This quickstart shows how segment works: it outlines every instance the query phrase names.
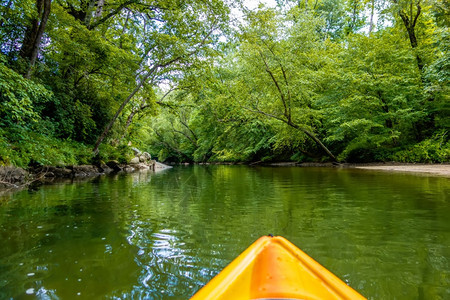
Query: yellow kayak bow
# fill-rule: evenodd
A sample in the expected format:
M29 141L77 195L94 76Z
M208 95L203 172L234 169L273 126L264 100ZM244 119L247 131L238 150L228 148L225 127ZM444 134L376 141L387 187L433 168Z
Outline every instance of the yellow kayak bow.
M257 240L192 297L191 300L218 299L236 300L243 299L315 299L365 299L365 298L321 265L283 237L263 236Z

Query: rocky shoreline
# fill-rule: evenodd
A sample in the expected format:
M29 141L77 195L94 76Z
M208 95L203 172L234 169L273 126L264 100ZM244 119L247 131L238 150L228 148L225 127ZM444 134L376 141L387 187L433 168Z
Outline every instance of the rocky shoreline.
M32 167L26 169L10 166L6 166L0 167L0 189L12 189L49 182L59 179L87 178L117 173L131 173L141 171L159 171L170 167L152 160L151 155L146 152L141 153L138 149L133 149L135 153L135 157L133 157L129 163L124 164L117 161L111 161L97 165L56 166L46 166Z
M65 166L61 167L55 166L44 166L33 168L25 169L8 166L6 167L0 167L0 188L16 188L38 182L42 183L56 179L86 178L99 176L107 174L123 172L130 173L142 170L155 170L155 164L140 163L136 164L121 164L113 161L106 164L97 166L93 165Z

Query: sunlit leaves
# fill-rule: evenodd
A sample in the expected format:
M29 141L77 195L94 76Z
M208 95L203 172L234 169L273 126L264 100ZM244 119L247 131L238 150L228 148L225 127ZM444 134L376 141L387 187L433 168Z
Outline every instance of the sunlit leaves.
M0 126L8 126L10 123L14 123L24 125L30 122L36 122L40 117L35 107L36 105L50 101L52 94L41 85L37 84L25 79L20 75L10 69L0 62Z
M414 124L426 116L426 112L423 106L423 96L420 76L415 66L415 58L409 50L409 45L403 42L395 32L386 31L371 37L354 36L349 39L349 43L340 56L339 65L336 65L337 77L332 76L330 79L339 81L329 86L325 94L333 94L323 98L319 103L327 110L325 124L329 133L328 141L344 141L347 145L342 156L350 155L351 151L361 148L369 149L373 147L392 146L410 142L414 137Z

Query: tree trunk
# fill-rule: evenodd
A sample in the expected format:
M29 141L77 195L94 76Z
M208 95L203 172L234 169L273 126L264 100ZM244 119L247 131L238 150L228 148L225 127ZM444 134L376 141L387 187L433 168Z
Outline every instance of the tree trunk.
M34 19L31 21L31 25L27 27L25 32L23 41L19 53L20 56L28 61L30 61L32 50L34 43L35 40L37 36L37 32L39 27L39 23L38 19ZM40 2L40 0L37 1Z
M34 42L37 36L37 34L39 27L39 22L38 18L34 18L30 21L30 25L26 27L26 31L25 32L24 37L21 48L19 52L19 54L22 58L30 60L31 55ZM42 9L43 5L43 0L37 0L36 3L36 8L38 16L39 17L41 14Z
M25 73L25 78L30 78L32 69L36 61L40 45L45 28L47 23L51 8L51 0L37 0L36 5L37 10L40 17L40 21L37 19L33 19L31 26L27 27L21 49L20 50L20 56L25 59L29 62L27 70Z
M420 17L421 11L421 7L420 2L419 0L416 4L417 10L414 16L411 3L411 7L410 16L407 15L403 10L399 9L399 14L402 20L407 31L411 46L413 49L417 48L418 44L417 38L415 32L415 28L419 15ZM423 62L421 58L418 54L416 54L417 62L418 67L421 73L422 73L424 66Z
M375 4L374 1L376 0L371 0L371 8L370 21L369 30L368 34L370 35L373 30L374 24L373 17L374 19L374 8Z
M352 17L351 22L349 28L350 29L348 33L347 34L353 33L355 31L357 16L358 12L357 11L357 3L354 3L352 14Z
M97 140L95 145L93 151L95 155L98 154L98 149L100 145L106 137L118 117L121 113L125 107L133 97L140 89L144 84L148 78L152 75L153 71L152 70L156 70L156 68L153 68L153 69L147 73L145 77L144 77L130 94L124 101L119 108L111 120L105 128L102 133Z
M84 23L87 28L91 27L88 25L90 25L93 14L94 8L97 3L97 1L95 0L89 0L87 6L86 10L86 14L84 22Z
M302 131L303 132L309 137L318 145L322 148L327 155L335 162L339 162L337 159L327 147L311 132L293 123L289 122L290 123L286 123L292 127Z
M413 49L417 47L418 46L417 37L416 39L415 28L413 27L409 27L411 28L407 28L409 38L411 46ZM421 58L417 53L416 55L417 63L419 71L422 73L424 66L424 64Z
M142 109L142 104L141 107L137 109L133 109L129 115L126 122L125 127L123 131L123 133L120 139L119 140L119 144L125 137L128 129L131 124L134 117L139 111L140 110ZM145 99L143 102L145 103Z
M95 15L95 18L100 18L102 14L103 10L103 8L105 0L99 0L97 3L97 7Z
M279 120L296 129L300 130L313 140L316 144L320 146L334 162L338 162L337 158L331 152L313 133L296 124L292 122L291 105L291 95L289 87L289 83L287 79L286 72L283 66L280 63L280 67L282 71L285 84L288 89L287 96L284 94L281 87L272 71L270 69L268 64L261 51L259 53L266 67L266 71L270 76L274 84L277 89L280 96L280 99L283 104L284 111L284 115L285 119L263 112L259 110L255 112L257 112L271 117Z

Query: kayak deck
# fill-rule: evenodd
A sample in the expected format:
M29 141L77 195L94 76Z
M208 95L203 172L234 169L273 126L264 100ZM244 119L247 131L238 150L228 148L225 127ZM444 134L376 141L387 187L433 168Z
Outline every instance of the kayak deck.
M294 299L366 299L325 268L283 237L275 237L263 236L256 241L191 298L191 300L212 299Z

